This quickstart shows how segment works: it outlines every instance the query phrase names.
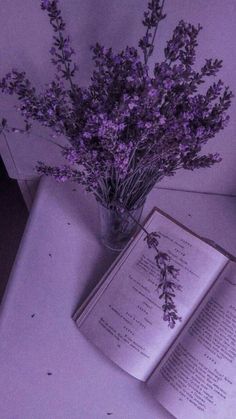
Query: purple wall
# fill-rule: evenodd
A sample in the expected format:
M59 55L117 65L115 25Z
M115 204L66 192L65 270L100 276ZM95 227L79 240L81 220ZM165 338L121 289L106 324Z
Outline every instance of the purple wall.
M82 85L88 83L91 70L91 58L89 46L98 41L119 50L128 44L135 45L143 32L140 24L147 0L61 0L60 2L64 17L67 23L67 29L72 38L74 47L78 52L78 60L80 67L79 79ZM224 63L220 76L236 94L236 73L235 69L236 59L236 0L166 0L167 19L160 26L156 44L157 48L153 58L152 63L161 58L164 45L179 20L183 19L195 24L202 23L203 29L199 36L199 45L196 65L201 65L205 58L215 57L223 59ZM39 87L46 81L50 81L54 71L49 61L48 51L51 45L51 31L46 14L40 11L40 0L5 0L1 2L0 29L0 75L14 67L26 70L31 80ZM227 128L210 141L206 149L210 152L219 152L223 158L223 162L210 169L199 170L194 172L181 171L174 177L163 181L159 186L191 190L216 192L224 194L236 194L236 97L230 110L231 120ZM31 175L35 160L42 159L51 163L55 160L52 155L48 157L48 147L51 152L54 148L49 144L32 138L32 142L27 138L23 139L18 136L10 137L8 139L21 178ZM15 120L16 118L11 107L15 99L0 98L1 109L5 109L5 114Z

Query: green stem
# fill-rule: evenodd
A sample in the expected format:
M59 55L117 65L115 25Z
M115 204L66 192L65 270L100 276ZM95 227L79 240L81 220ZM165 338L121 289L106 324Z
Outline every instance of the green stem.
M124 207L120 207L123 209L124 209L130 218L143 230L147 236L149 235L148 231L144 228L142 224L138 222L134 216L133 218L133 215Z
M160 19L159 19L155 28L151 44L153 47L155 39L157 31L160 21ZM162 3L160 11L160 14L162 14L163 9L165 1L166 0L163 0Z
M147 63L149 58L152 54L154 43L158 27L161 20L162 19L158 19L157 23L155 27L152 39L151 44L149 47L149 49L148 54L146 50L145 49L144 58L144 62L146 66ZM165 0L163 0L162 3L160 10L160 15L162 15L163 8L164 6ZM149 32L149 28L148 28L146 33L146 37L147 36Z

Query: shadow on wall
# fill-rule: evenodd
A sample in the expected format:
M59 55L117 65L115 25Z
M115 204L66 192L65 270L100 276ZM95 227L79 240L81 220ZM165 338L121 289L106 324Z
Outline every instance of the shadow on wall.
M28 212L22 197L16 181L9 178L1 158L0 159L0 301L1 301L11 270L20 242L28 216Z

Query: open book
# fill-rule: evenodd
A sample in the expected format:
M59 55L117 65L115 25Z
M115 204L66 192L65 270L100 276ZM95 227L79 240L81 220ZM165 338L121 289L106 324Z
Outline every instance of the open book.
M174 416L181 419L198 419L202 418L227 419L236 418L236 266L234 258L208 243L155 207L145 224L145 228L149 233L156 231L160 236L159 242L160 250L169 254L172 264L180 270L176 280L181 286L181 291L176 291L175 303L182 320L172 329L168 327L168 323L163 320L162 301L158 292L158 269L155 263L155 249L149 249L144 239L145 234L142 230L136 235L114 263L84 304L78 309L73 317L81 333L95 345L111 360L128 373L140 380L145 381L156 399Z

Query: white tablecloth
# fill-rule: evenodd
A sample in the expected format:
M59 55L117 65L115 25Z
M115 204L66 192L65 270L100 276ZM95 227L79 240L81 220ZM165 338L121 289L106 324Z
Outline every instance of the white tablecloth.
M81 303L98 281L114 259L116 255L102 247L99 241L99 225L97 205L92 196L85 193L75 184L58 184L51 179L46 178L41 181L39 189L12 272L7 290L1 307L0 328L0 419L100 419L109 417L123 419L167 419L171 417L162 407L157 404L149 393L145 385L126 374L103 356L81 335L71 318L76 306ZM143 215L143 219L154 205L165 211L197 233L215 241L231 253L236 254L236 198L176 191L154 189L148 198Z

